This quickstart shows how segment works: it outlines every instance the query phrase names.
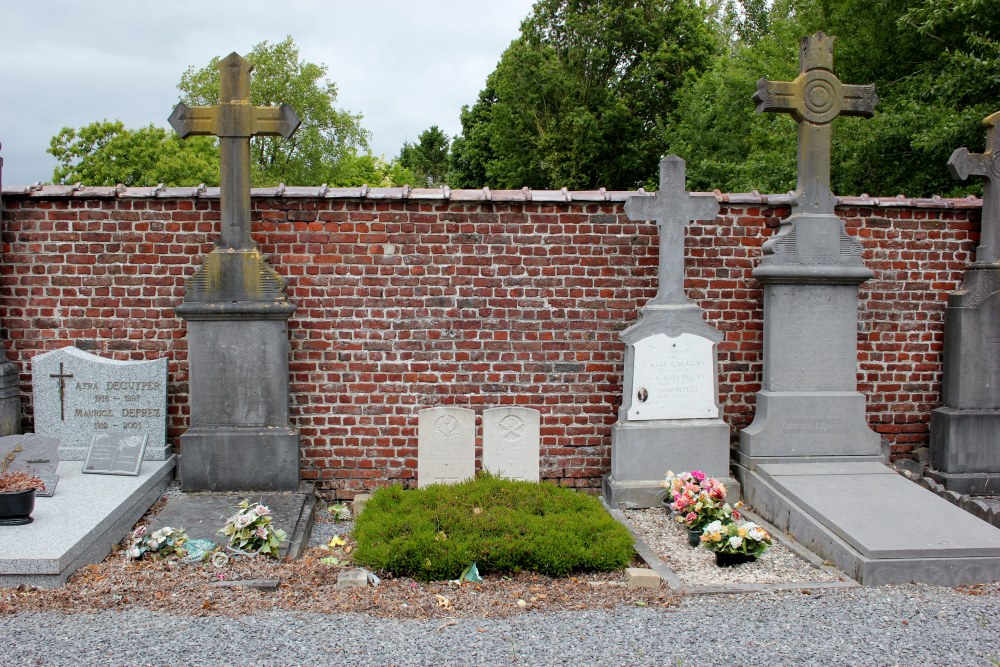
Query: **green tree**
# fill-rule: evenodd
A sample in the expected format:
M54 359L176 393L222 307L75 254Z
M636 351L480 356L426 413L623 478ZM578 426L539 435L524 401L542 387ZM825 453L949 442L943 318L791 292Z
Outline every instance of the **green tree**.
M273 186L281 182L298 185L340 184L335 177L341 160L368 150L369 133L361 127L361 117L336 108L337 89L334 83L326 79L327 67L303 61L292 39L289 35L285 40L274 44L264 41L256 45L244 56L254 67L251 83L251 105L278 105L286 103L292 106L302 121L296 133L288 140L278 137L254 137L251 148L252 183L256 186ZM191 105L207 106L217 104L219 97L219 58L215 57L201 69L190 67L183 75L179 84L182 102Z
M400 165L413 173L416 183L421 187L432 187L441 185L445 183L449 167L449 155L450 139L436 124L419 134L417 143L404 142L398 160Z
M215 141L206 137L196 137L186 141L180 139L175 133L152 125L135 130L128 130L121 121L98 121L77 129L65 127L51 141L48 150L58 161L53 177L54 183L73 183L80 182L90 185L110 185L123 184L127 186L154 185L160 183L171 185L219 185L219 156Z
M664 141L658 129L674 107L678 90L695 72L707 66L721 43L708 21L708 10L697 0L540 0L522 25L520 36L508 47L473 107L462 107L462 135L453 142L452 184L458 187L518 188L526 185L538 188L631 188L653 179Z

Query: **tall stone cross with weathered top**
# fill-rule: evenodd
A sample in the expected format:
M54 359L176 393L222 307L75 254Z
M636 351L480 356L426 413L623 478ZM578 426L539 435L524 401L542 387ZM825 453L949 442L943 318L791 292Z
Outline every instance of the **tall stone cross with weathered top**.
M713 195L692 195L685 191L685 161L678 156L672 155L661 159L659 189L653 196L633 196L626 201L625 211L630 220L655 220L659 228L659 287L657 295L646 305L665 305L684 304L692 301L684 294L684 227L693 220L713 220L719 209L719 203Z
M872 117L878 99L873 85L843 85L833 72L833 49L834 37L818 32L813 35L802 38L800 42L800 75L793 81L789 82L760 79L753 100L757 103L756 112L789 112L798 124L798 153L797 186L792 206L792 213L833 214L835 202L830 186L831 140L831 123L839 115Z
M949 170L953 177L959 180L965 180L970 176L985 177L983 208L981 219L981 229L980 244L977 249L976 264L1000 264L1000 196L1000 119L1000 110L985 118L982 123L988 128L985 153L972 155L965 147L954 150L948 162Z
M245 250L256 248L250 234L250 137L257 135L281 136L288 139L300 125L300 119L287 103L277 107L254 107L250 105L250 76L253 66L238 54L234 52L219 62L220 78L220 104L213 107L189 107L182 103L178 104L169 118L170 124L182 138L193 135L214 135L220 137L221 197L221 233L217 245L222 249Z

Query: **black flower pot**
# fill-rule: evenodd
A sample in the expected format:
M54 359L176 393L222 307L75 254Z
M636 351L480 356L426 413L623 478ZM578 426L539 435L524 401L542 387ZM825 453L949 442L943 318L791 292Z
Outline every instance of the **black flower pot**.
M33 521L30 515L34 508L35 500L35 489L30 489L26 491L7 493L0 493L0 526L7 525L23 525Z
M758 558L756 556L739 553L733 553L715 552L716 565L720 567L732 567L746 563L753 562Z
M691 547L698 547L700 543L702 534L703 534L703 529L700 528L696 529L691 529L687 529L688 542Z

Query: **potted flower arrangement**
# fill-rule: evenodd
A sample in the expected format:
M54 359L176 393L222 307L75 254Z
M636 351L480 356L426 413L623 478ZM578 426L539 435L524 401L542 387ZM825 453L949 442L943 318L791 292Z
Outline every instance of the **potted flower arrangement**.
M740 516L738 510L743 503L733 506L725 502L726 496L726 488L718 479L706 476L703 472L696 470L675 475L670 471L661 486L668 488L668 495L673 498L669 508L676 514L675 519L678 523L683 523L688 531L689 543L693 546L698 546L702 532L707 525L714 521L739 520Z
M243 500L237 507L237 512L227 520L225 527L218 531L229 538L228 549L233 553L252 556L260 554L276 558L278 557L281 543L285 541L287 536L284 530L274 528L269 507L259 504L252 504L247 500Z
M755 523L715 520L705 526L701 538L701 543L714 552L717 566L729 567L756 560L772 542L772 538L767 531Z
M29 471L23 470L10 470L17 453L23 450L19 445L5 455L0 463L0 525L22 525L34 521L30 515L34 508L36 490L44 491L45 485L41 478Z

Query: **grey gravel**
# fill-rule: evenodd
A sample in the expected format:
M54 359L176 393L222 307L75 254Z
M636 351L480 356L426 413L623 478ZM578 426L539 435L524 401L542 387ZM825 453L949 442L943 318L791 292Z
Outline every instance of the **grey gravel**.
M70 615L27 613L0 618L0 635L9 639L0 655L1 665L336 665L658 665L996 665L1000 655L1000 588L976 595L945 588L912 585L831 591L688 597L676 608L665 610L631 607L611 611L543 613L529 612L502 619L456 619L452 621L399 621L356 614L330 615L271 613L241 617L178 617L144 610Z

